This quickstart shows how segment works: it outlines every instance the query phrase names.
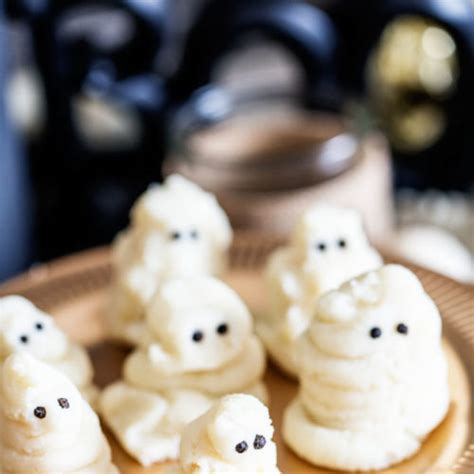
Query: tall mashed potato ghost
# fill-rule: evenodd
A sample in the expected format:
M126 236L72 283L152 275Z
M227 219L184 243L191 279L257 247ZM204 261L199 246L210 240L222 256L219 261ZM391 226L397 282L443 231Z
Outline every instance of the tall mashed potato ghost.
M447 411L449 403L447 368L441 345L441 320L438 310L413 273L402 266L388 265L343 284L339 289L329 292L319 300L311 326L300 339L297 351L301 387L299 395L285 411L283 431L284 439L295 452L312 463L335 469L354 470L382 469L408 457L418 450L424 438L441 422Z
M175 277L198 275L218 275L225 269L227 252L232 238L232 231L227 217L213 195L204 191L193 183L178 175L171 175L163 184L151 186L138 200L131 212L131 226L117 237L113 247L113 263L115 275L109 311L110 332L113 337L137 345L143 336L143 319L145 306L161 283L167 279Z
M180 447L180 469L183 474L217 474L230 472L239 473L278 473L276 445L272 440L274 431L268 410L259 400L252 396L243 394L227 395L214 404L212 408L185 428Z
M149 341L134 351L125 361L122 380L106 388L101 397L100 404L102 415L125 449L144 465L177 457L181 433L184 426L207 410L216 399L228 393L245 392L265 398L265 389L261 381L265 366L265 354L260 342L252 333L251 317L245 305L236 293L222 282L211 277L190 277L170 280L162 285L147 308L146 319Z
M8 357L1 368L0 377L0 473L11 474L36 473L40 474L65 473L111 474L118 472L111 462L110 449L100 427L98 418L70 380L57 370L35 359L25 352L20 352Z
M71 342L67 336L55 325L53 318L41 311L28 300L19 296L7 296L0 299L0 364L13 352L24 351L52 366L66 375L79 389L89 402L93 402L97 395L97 388L92 384L93 372L92 364L86 351L78 345Z
M303 214L294 231L290 244L275 251L269 260L266 271L266 275L270 305L268 314L260 316L257 326L257 331L274 361L289 374L296 375L296 369L293 350L295 341L308 327L314 306L319 296L329 290L336 288L345 281L367 271L378 268L382 265L382 259L370 245L365 234L361 218L356 211L322 204L317 204Z

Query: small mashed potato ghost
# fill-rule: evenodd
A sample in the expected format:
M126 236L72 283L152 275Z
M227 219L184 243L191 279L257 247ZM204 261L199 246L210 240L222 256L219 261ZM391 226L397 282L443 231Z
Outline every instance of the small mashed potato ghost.
M118 236L113 246L112 260L115 274L108 314L110 332L113 337L136 346L143 336L143 321L145 306L162 282L173 277L200 275L220 275L226 267L227 254L232 238L232 231L227 217L214 196L204 191L198 186L179 175L170 175L163 184L152 185L137 201L131 212L131 225Z
M180 473L185 474L257 473L279 473L277 466L277 453L276 446L272 439L274 431L267 407L252 395L234 394L223 397L212 406L207 412L187 426L184 430L180 447Z
M416 452L425 438L445 417L449 404L447 366L441 345L441 319L437 308L413 273L400 265L389 265L355 278L320 298L310 327L298 341L297 357L299 364L300 391L298 396L289 406L284 414L283 435L286 443L299 455L311 463L333 469L352 470L383 469L407 458Z
M370 270L380 267L383 263L381 257L370 244L364 231L362 220L357 211L323 204L316 204L303 214L296 227L289 245L276 250L269 259L266 270L266 276L268 291L269 309L267 314L257 315L258 319L256 329L273 360L290 375L296 376L297 371L294 358L294 342L308 327L313 309L319 296L329 290L336 288L344 281Z
M99 419L70 380L60 372L24 352L19 352L8 357L0 370L0 471L4 474L13 474L36 473L41 474L64 473L114 474L118 472L111 462L110 448L100 428Z
M40 310L28 300L20 296L13 295L0 298L0 364L12 353L18 351L24 351L52 366L66 375L76 385L88 402L93 403L97 396L97 388L92 384L93 370L90 359L86 351L80 346L72 342L56 325L53 318Z
M247 308L238 295L224 283L212 277L189 277L169 280L161 286L147 307L146 318L148 339L126 359L123 371L123 379L106 388L101 397L100 408L104 419L127 451L143 465L177 458L181 433L185 425L206 411L217 398L229 393L245 392L266 399L266 391L261 381L265 368L265 352L259 340L252 332L252 320Z

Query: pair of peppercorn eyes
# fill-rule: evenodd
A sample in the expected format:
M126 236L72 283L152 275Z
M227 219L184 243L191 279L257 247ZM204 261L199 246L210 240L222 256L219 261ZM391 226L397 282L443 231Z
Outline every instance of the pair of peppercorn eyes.
M266 440L264 436L260 435L257 434L254 440L253 445L254 449L258 450L263 448L266 444ZM240 454L245 452L248 448L248 443L245 441L240 441L235 447L236 452Z
M325 242L319 242L315 244L315 249L316 247L319 251L323 252L328 248L328 244ZM337 246L340 248L346 248L347 246L347 242L345 239L341 238L337 240Z
M21 343L26 344L29 342L29 336L25 334L24 334L20 336L19 339ZM44 329L44 325L40 322L38 322L34 324L34 328L38 331L42 331Z
M403 335L407 335L408 333L408 326L403 323L399 323L396 327L396 331L401 334ZM378 338L382 336L382 331L379 327L375 327L370 330L370 336L373 338Z
M42 406L39 406L34 409L34 416L40 419L42 419L46 417L47 413L46 408ZM67 398L58 398L58 402L59 406L63 409L68 409L71 407Z
M174 231L170 233L170 238L173 240L179 240L185 236L185 232L175 231ZM197 230L194 229L189 232L189 237L190 235L191 239L196 240L199 238L199 234Z
M224 323L222 323L217 326L216 330L217 334L221 335L222 336L228 333L229 329L229 328L228 324ZM196 330L192 335L192 340L195 342L201 342L204 338L204 332L200 330Z

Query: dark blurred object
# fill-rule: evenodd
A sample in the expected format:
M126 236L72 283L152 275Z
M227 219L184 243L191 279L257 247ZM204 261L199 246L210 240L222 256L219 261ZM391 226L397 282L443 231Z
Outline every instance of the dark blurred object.
M174 98L188 97L192 91L209 84L216 66L242 36L254 30L276 39L290 49L300 61L305 73L304 101L306 105L318 109L344 110L341 106L354 99L365 99L372 93L367 71L370 59L385 30L400 18L415 15L430 21L451 37L456 47L458 68L456 82L449 94L441 97L431 97L432 106L442 109L445 125L435 140L413 151L395 146L397 177L402 184L418 187L437 187L443 189L467 189L474 179L474 146L471 128L474 105L474 10L471 0L442 1L436 0L340 0L314 1L322 10L314 10L301 3L275 0L221 0L209 2L196 21L188 36L181 68L174 77L170 91ZM415 106L429 99L427 91L408 89L403 97ZM194 92L197 105L194 110L197 115L201 101L198 93ZM400 59L410 51L399 50Z
M442 0L366 0L350 1L338 0L327 2L330 15L338 25L338 31L343 41L341 48L343 53L341 74L345 81L345 88L363 92L365 97L370 90L367 78L367 70L368 62L384 31L400 19L409 16L416 16L435 23L452 38L456 46L459 67L456 85L448 96L439 101L439 105L443 110L446 125L439 138L424 148L415 151L398 148L393 149L398 180L401 185L423 188L429 187L466 189L472 184L474 173L472 126L474 102L474 9L471 0L446 1ZM422 91L408 90L404 97L414 105L426 100L427 94ZM399 50L400 62L403 61L403 56L411 53L409 45ZM395 109L387 114L396 113Z
M44 259L110 240L117 230L125 226L129 207L150 181L159 180L170 129L183 120L201 127L223 120L233 107L234 98L215 81L215 71L227 55L242 43L243 38L257 34L286 48L303 70L303 86L295 98L296 103L313 110L328 110L344 114L349 103L366 99L369 90L366 71L369 59L385 28L402 15L417 15L434 22L446 31L456 44L458 71L455 89L441 102L447 123L438 138L426 148L413 151L397 150L397 168L402 179L420 187L427 186L466 188L473 176L473 135L469 129L474 108L474 13L470 0L322 0L314 3L320 8L303 1L277 0L50 0L4 0L10 18L26 20L46 99L45 129L29 144L29 153L38 209L38 258Z
M169 82L168 93L171 101L175 104L197 97L196 106L192 111L199 115L199 88L206 87L212 83L213 73L220 60L239 44L245 35L256 33L274 40L289 49L303 68L305 84L301 95L307 106L316 109L340 110L343 103L343 92L336 76L338 37L333 23L327 14L303 1L273 0L214 0L208 2L196 19L187 36L179 69ZM215 117L202 117L204 122Z
M5 95L1 92L0 97L0 280L23 269L31 260L32 241L31 210L31 196L29 192L29 183L27 178L26 161L22 150L11 127L5 104ZM5 91L7 61L6 54L7 49L0 48L0 91ZM1 14L0 17L0 44L7 45L7 35L1 24Z
M460 69L458 48L452 36L437 24L417 16L407 16L394 21L386 30L369 66L370 98L371 104L380 124L391 143L398 173L397 177L399 186L424 189L428 186L446 190L466 189L474 182L472 134L469 129L472 121L470 114L473 109L472 91L459 95L459 75Z
M369 65L370 95L378 117L395 149L405 153L410 153L414 155L436 143L446 130L447 121L442 102L448 98L456 88L459 69L455 42L447 32L435 24L420 17L406 16L397 20L387 27Z
M159 131L159 112L162 100L160 72L155 70L165 33L166 0L128 1L38 1L15 0L5 2L11 17L26 20L30 30L35 62L42 80L46 105L45 129L31 143L29 153L37 203L37 217L38 228L37 253L40 260L109 241L118 230L126 225L129 207L150 181L160 179L160 157L163 151L162 135Z

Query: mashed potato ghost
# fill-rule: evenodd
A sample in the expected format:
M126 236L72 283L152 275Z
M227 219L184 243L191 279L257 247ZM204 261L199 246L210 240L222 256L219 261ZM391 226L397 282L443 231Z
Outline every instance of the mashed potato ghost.
M261 378L265 369L265 354L261 343L252 333L252 320L247 308L237 294L222 282L211 277L190 277L169 280L162 285L147 307L146 318L148 339L125 360L122 380L106 388L101 397L100 405L103 417L126 450L144 465L177 457L182 427L203 413L217 398L229 393L244 392L253 394L265 399L266 394Z
M443 419L448 409L449 399L446 363L441 345L441 320L437 308L413 273L400 265L387 265L378 270L359 276L320 298L311 325L298 342L297 357L299 363L300 393L287 409L284 416L283 436L286 442L297 454L314 464L334 469L359 470L383 469L412 455L419 449L423 440Z
M78 345L73 343L55 324L53 318L41 311L28 300L20 296L7 296L0 299L0 364L12 353L18 351L25 351L62 372L75 384L89 402L93 403L97 395L97 388L92 384L93 372L92 364L86 351Z
M113 264L115 275L108 313L110 333L114 338L136 345L143 335L143 320L145 306L161 283L167 279L175 277L198 275L218 275L225 269L227 253L232 237L232 231L227 217L213 195L204 191L193 183L178 175L171 175L163 184L151 186L138 200L131 212L131 226L118 236L113 246Z
M35 359L24 351L8 357L0 370L0 473L11 474L36 473L40 474L65 473L112 474L119 472L111 462L110 448L101 430L98 418L70 380L57 370Z
M293 346L295 341L309 325L313 308L319 296L329 290L336 288L345 281L367 271L378 268L382 265L382 259L370 245L365 234L361 218L356 211L322 204L317 204L304 213L296 227L289 245L276 250L270 258L267 265L266 274L270 306L267 314L258 316L257 331L274 361L289 374L296 376Z
M272 440L274 431L268 410L260 401L251 395L239 394L225 396L216 402L210 410L187 426L184 430L180 447L180 466L182 474L256 473L278 473L276 445Z

